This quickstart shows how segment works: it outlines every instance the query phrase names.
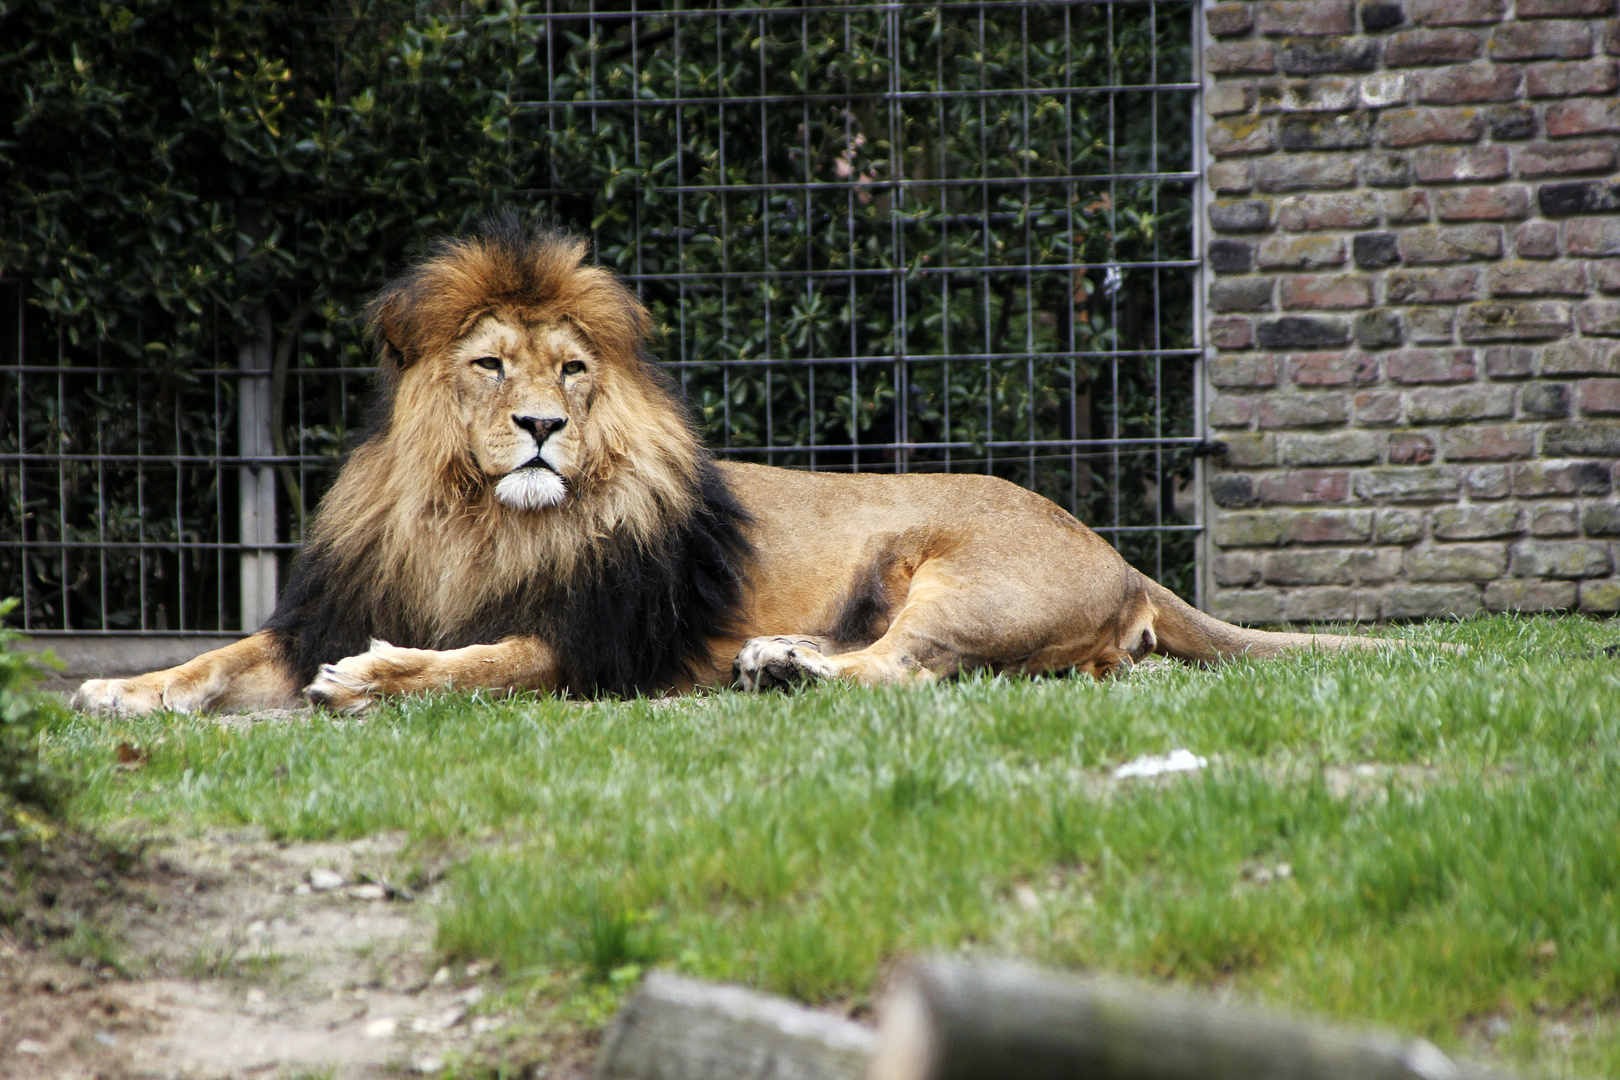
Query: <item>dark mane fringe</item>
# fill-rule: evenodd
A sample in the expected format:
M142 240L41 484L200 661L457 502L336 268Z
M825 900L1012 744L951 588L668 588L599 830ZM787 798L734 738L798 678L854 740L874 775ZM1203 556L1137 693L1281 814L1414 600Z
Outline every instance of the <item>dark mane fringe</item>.
M699 675L711 661L708 642L734 628L751 547L743 531L749 518L712 462L705 461L698 480L697 509L684 520L671 523L664 541L648 549L608 543L573 581L533 580L487 607L486 618L445 638L431 639L412 613L411 597L376 595L371 562L378 553L369 548L356 565L341 565L330 548L317 541L300 554L276 610L265 626L276 635L300 683L312 681L320 665L366 651L373 636L403 647L446 649L497 642L513 635L535 635L555 649L562 663L562 690L581 696L653 693Z

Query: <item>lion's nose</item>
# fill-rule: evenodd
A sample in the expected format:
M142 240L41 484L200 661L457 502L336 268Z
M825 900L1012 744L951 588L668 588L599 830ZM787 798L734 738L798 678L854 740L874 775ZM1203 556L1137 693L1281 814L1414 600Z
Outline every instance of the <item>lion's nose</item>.
M554 433L564 427L567 422L567 417L541 417L514 413L512 420L520 428L530 433L535 439L537 444L542 444Z

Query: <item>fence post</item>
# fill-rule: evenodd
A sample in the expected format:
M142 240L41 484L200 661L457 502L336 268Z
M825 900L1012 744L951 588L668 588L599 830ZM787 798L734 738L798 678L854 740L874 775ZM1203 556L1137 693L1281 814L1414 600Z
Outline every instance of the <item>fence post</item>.
M241 594L241 628L246 632L257 631L274 609L277 592L276 470L261 460L274 455L271 431L272 340L269 312L262 308L254 320L254 335L241 346L238 355L239 378L238 401L239 454L244 460L239 469L239 499Z

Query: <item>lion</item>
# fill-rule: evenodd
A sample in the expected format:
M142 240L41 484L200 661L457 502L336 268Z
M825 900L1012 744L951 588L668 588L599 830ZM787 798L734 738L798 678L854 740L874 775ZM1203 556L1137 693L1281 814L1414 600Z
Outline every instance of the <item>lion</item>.
M650 355L651 315L610 271L588 261L585 241L559 230L531 230L509 215L440 243L368 305L379 372L372 423L321 503L278 606L259 632L167 671L84 683L73 699L78 708L119 713L289 708L307 702L359 712L385 698L447 689L597 695L658 695L733 684L746 691L824 680L877 684L935 681L973 670L1029 674L1071 671L1103 678L1154 653L1205 664L1239 656L1274 657L1293 649L1378 648L1377 639L1248 630L1207 616L1129 565L1105 540L1046 498L990 475L819 473L719 461L701 444L676 388Z

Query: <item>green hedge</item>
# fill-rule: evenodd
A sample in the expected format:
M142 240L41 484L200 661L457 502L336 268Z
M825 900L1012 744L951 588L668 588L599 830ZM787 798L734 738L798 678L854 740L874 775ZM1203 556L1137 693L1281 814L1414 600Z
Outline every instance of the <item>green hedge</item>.
M678 367L709 439L721 448L786 464L896 466L894 450L793 450L891 443L953 443L951 467L987 468L1049 493L1095 524L1150 524L1173 490L1154 474L1187 475L1186 453L1093 457L1076 470L1066 455L994 453L989 440L1192 434L1186 361L1107 362L1093 353L1188 345L1191 273L1130 270L1110 293L1102 266L1186 253L1190 184L1041 182L1069 174L1191 167L1188 94L1008 95L1012 89L1191 78L1188 4L986 5L983 13L904 6L896 16L835 5L822 12L671 19L657 14L543 17L546 4L339 2L321 19L306 4L138 0L0 2L0 199L0 272L25 290L28 362L103 369L56 384L29 380L21 404L27 438L7 422L5 452L119 451L200 456L232 452L233 382L206 373L229 366L261 310L288 365L280 435L289 453L335 459L353 440L364 379L297 378L299 369L368 367L355 320L365 298L431 236L513 203L592 231L601 259L630 275L669 330L660 348ZM228 472L75 464L4 471L7 535L32 540L233 540ZM234 605L230 554L72 556L39 549L26 563L9 547L0 558L0 587L15 593L28 577L32 619L56 625L209 625ZM1027 177L1030 185L912 187L898 200L884 181ZM307 488L288 504L283 534L295 540L323 476L288 473ZM655 103L739 95L803 97L801 107ZM906 467L943 467L946 451L908 453ZM891 117L881 94L919 92ZM1155 570L1153 540L1125 549ZM1185 543L1168 553L1171 575L1191 559ZM925 358L945 353L999 356L947 364ZM807 366L804 359L848 356L877 361ZM1007 271L1076 261L1093 270Z

